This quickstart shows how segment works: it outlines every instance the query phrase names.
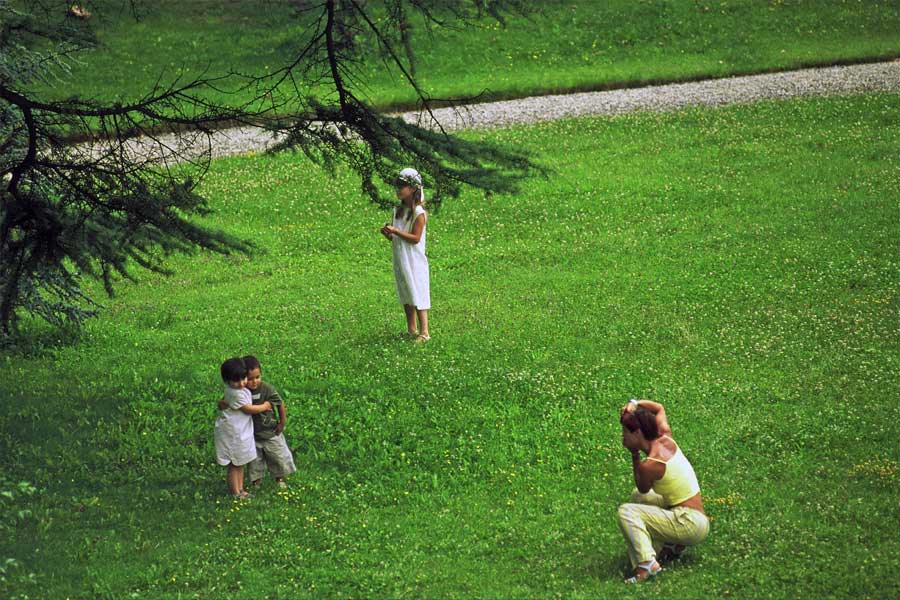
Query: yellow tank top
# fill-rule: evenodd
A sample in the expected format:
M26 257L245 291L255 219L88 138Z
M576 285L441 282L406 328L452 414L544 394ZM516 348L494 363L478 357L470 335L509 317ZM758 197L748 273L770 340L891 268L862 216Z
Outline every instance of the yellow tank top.
M676 443L676 453L666 461L654 458L647 458L666 465L664 476L652 483L653 490L662 496L669 506L677 505L691 498L701 490L692 466Z

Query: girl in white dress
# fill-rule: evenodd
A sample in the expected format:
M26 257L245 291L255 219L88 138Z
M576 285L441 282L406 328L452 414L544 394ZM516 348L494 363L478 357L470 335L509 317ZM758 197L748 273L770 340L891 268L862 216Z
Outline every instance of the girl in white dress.
M401 171L395 183L396 193L400 203L393 211L393 223L387 224L381 229L381 233L392 242L394 271L396 288L399 301L404 307L407 323L408 335L413 336L417 342L424 342L430 339L428 328L428 311L430 307L429 266L425 251L427 214L423 207L424 193L421 175L415 169L407 168ZM416 318L418 318L418 330L416 326Z
M253 405L250 390L246 388L247 382L247 369L241 358L233 358L225 361L221 366L220 370L224 385L224 400L228 407L222 410L215 423L214 438L218 464L228 467L227 479L229 490L235 498L242 499L250 495L243 489L244 466L257 458L252 415L271 409L271 405L268 401L258 405Z

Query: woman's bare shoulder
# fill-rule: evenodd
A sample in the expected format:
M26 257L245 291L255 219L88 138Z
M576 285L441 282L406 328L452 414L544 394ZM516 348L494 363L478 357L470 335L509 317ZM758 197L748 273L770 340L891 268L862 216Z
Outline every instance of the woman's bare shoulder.
M671 437L667 436L663 436L658 439L649 456L663 460L669 460L677 451L677 445Z

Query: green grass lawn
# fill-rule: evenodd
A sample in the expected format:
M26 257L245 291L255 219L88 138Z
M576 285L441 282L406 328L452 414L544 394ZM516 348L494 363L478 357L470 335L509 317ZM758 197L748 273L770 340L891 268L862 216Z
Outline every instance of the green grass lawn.
M893 0L843 0L824 3L819 0L767 1L592 0L579 2L541 1L541 12L528 18L513 17L505 29L495 22L484 22L462 30L426 29L423 23L413 22L419 49L418 68L424 89L438 99L486 92L485 99L646 84L900 56L900 3ZM103 50L85 54L67 82L55 82L45 88L47 96L59 98L74 94L107 99L134 99L143 95L162 74L164 82L180 75L186 80L208 69L211 75L234 71L259 74L270 72L291 59L306 23L293 16L292 3L282 0L259 2L157 0L143 3L145 17L137 23L129 10L101 10L97 19ZM416 99L395 73L386 71L373 39L361 44L372 49L359 72L369 86L364 92L379 107L407 106Z
M2 475L0 553L3 597L192 598L397 597L430 598L639 597L698 598L895 597L900 591L895 565L898 485L900 214L896 140L900 134L900 95L876 95L570 121L471 134L533 150L558 173L526 184L521 194L484 199L474 192L446 205L429 223L433 340L424 346L401 341L402 312L394 297L389 247L376 231L387 215L366 203L348 173L331 180L299 156L250 156L217 161L203 186L218 214L209 221L255 239L263 251L252 259L200 255L172 260L173 278L142 275L138 284L126 284L77 341L44 334L31 347L0 356ZM627 560L614 512L633 487L628 453L621 448L616 409L632 395L665 402L676 436L698 472L712 525L709 539L656 581L637 591L622 586ZM288 434L299 468L286 493L268 483L257 497L242 505L227 500L223 468L215 466L212 435L221 359L253 352L287 400ZM18 481L32 482L35 492L14 489Z

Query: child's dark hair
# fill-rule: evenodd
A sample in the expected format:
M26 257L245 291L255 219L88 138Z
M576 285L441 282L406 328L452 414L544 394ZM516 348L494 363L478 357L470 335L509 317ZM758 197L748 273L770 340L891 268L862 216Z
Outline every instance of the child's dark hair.
M634 412L624 412L620 419L621 424L632 433L640 429L643 435L646 440L653 440L659 437L658 425L657 424L656 415L642 407L638 407Z
M261 365L259 361L256 357L251 355L247 355L242 358L244 364L248 372L257 369L261 369Z
M242 358L234 357L223 362L220 369L222 379L226 382L233 382L240 381L246 377L248 370Z

